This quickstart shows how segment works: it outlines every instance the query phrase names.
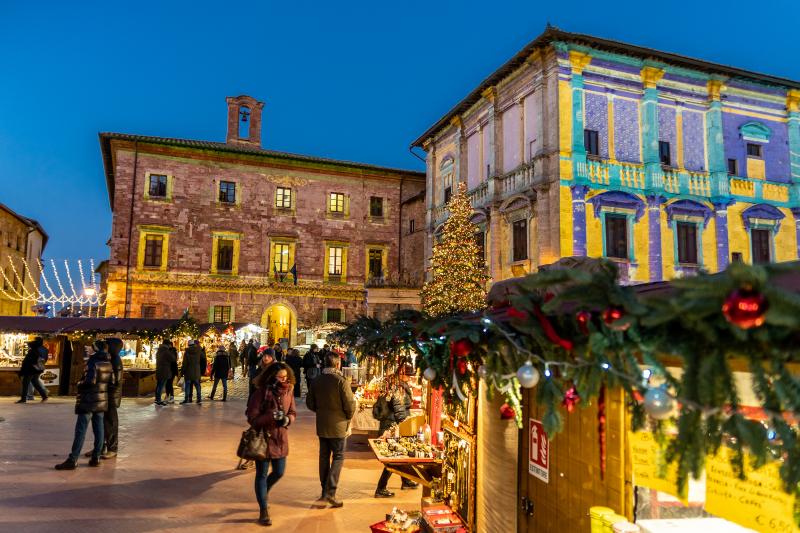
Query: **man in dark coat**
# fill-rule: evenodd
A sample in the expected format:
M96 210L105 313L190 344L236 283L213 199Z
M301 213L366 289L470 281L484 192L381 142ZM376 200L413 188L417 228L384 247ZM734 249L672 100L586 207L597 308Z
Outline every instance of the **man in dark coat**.
M295 377L294 392L294 397L299 398L301 395L301 371L303 364L303 360L297 349L290 349L286 358L286 363L292 370Z
M275 343L273 347L275 359L275 361L280 362L284 362L284 352L282 347L280 343Z
M87 362L83 376L77 384L77 392L75 412L77 416L74 439L71 452L65 461L55 466L56 470L75 470L82 449L90 419L94 436L94 446L89 466L99 466L104 440L103 414L108 408L109 399L108 386L113 380L113 369L106 351L107 343L102 340L96 340L93 345L94 351Z
M206 362L203 356L203 352L197 340L191 341L184 353L182 368L182 374L184 378L184 399L180 404L187 404L192 402L192 387L196 390L198 404L202 403L200 380L205 371Z
M44 365L48 356L47 350L44 346L42 337L37 337L28 344L29 349L24 358L18 374L22 379L21 398L15 403L26 403L28 396L29 385L32 385L40 395L43 402L47 401L49 396L39 377L44 372Z
M239 359L239 352L237 349L235 342L230 342L228 348L228 355L230 359L232 373L231 374L232 377L235 377L235 372L236 368L238 368L240 364Z
M177 355L171 348L171 341L165 339L156 351L156 376L157 384L155 394L155 404L162 406L168 404L161 399L161 395L165 387L173 379L173 367L177 367Z
M341 360L337 354L329 353L325 361L326 367L319 378L313 381L306 398L307 407L316 413L316 429L319 440L319 473L322 492L320 499L326 499L333 508L343 507L343 502L335 497L339 478L343 465L346 438L349 433L350 422L355 413L356 405L349 381L344 378L340 369Z
M111 458L117 456L118 442L118 415L117 408L121 405L123 376L123 366L120 354L123 347L123 341L118 338L108 338L106 340L108 347L108 352L113 373L111 381L108 388L108 408L104 416L104 430L105 450L101 457L105 459Z
M227 381L229 373L232 368L231 360L224 346L220 345L217 351L212 365L211 374L214 381L213 384L209 399L214 400L215 393L219 382L222 381L223 389L223 396L222 401L227 401Z
M311 383L320 375L323 360L316 344L312 344L309 351L305 355L303 358L303 366L307 386L307 390L311 390Z

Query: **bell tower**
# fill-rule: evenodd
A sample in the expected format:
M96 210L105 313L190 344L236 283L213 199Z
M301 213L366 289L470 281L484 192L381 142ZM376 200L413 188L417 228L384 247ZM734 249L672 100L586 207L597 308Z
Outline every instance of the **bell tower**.
M226 99L228 106L228 118L226 143L231 144L237 144L251 146L261 148L261 125L262 111L264 103L246 95L241 95L237 97L227 97Z

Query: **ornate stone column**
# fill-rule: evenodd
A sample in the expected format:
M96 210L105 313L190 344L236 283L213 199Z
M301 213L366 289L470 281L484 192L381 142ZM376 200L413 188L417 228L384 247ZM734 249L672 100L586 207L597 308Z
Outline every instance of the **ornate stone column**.
M663 274L662 242L661 225L661 208L665 201L664 197L657 195L649 195L647 199L648 225L648 255L649 281L663 281Z
M642 122L641 126L642 148L642 155L646 176L646 185L650 190L663 188L660 165L659 152L658 97L657 83L664 76L664 70L646 65L641 71L641 75L644 92L641 107Z
M584 185L576 185L571 187L572 201L573 233L573 247L571 255L576 256L586 256L586 225L585 196L588 191L588 187Z
M728 267L730 254L729 249L728 227L727 218L727 209L733 202L733 200L724 200L713 203L715 220L715 232L717 251L717 270L721 271Z
M583 70L591 61L592 57L584 53L572 50L569 54L572 72L572 75L570 84L572 92L573 119L572 124L572 145L571 147L574 161L586 162L586 152L584 144L584 80L582 74Z
M706 137L709 171L712 190L712 197L729 195L729 189L727 171L727 163L725 158L722 122L722 113L721 92L724 88L723 81L716 79L712 79L707 82L709 102L709 108L706 114Z

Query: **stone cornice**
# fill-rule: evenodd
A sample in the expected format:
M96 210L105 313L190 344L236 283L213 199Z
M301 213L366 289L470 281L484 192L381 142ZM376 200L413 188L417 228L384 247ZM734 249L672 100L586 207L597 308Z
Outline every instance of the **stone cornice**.
M139 288L177 291L212 292L247 292L293 296L300 296L364 300L365 291L364 286L300 280L296 286L287 275L288 281L280 282L268 277L250 276L230 276L166 272L150 272L136 271L131 273L131 286ZM123 271L108 275L108 283L125 283L125 275Z

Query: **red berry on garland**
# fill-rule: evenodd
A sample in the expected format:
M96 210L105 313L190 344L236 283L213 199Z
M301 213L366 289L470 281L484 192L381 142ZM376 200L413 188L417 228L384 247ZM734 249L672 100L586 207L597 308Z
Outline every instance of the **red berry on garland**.
M462 358L468 356L472 351L474 347L472 342L468 339L460 339L460 340L451 342L450 346L450 350L451 356L458 358Z
M768 303L762 294L749 288L744 288L732 292L726 299L722 307L722 311L727 321L742 329L749 329L761 326L765 321L765 317L768 306Z
M618 324L618 321L624 318L625 314L624 308L620 306L610 306L604 311L602 316L604 321L609 327L611 329L617 331L626 331L630 326L629 322Z
M467 369L467 364L466 359L462 358L459 358L456 363L457 370L460 375L464 375L466 373Z
M510 420L515 418L516 414L514 408L510 406L505 402L500 408L500 416L501 420Z
M584 334L589 334L588 325L591 319L591 312L583 310L585 311L579 311L576 315L576 320L578 324L580 331Z
M555 296L555 294L549 291L545 293L543 299L545 303L547 303L551 301Z
M507 310L507 316L511 319L515 319L524 320L528 318L527 312L520 310L512 307Z
M562 401L562 406L564 406L567 412L571 413L574 411L575 407L580 401L581 399L575 386L573 386L567 390Z

